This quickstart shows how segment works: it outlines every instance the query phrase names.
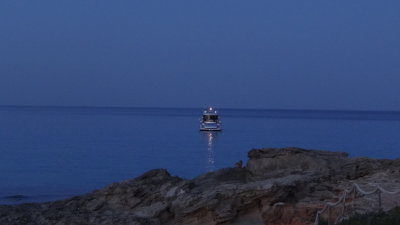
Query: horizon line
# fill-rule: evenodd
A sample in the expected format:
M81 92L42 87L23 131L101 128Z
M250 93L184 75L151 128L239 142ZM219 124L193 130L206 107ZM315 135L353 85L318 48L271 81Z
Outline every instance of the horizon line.
M208 107L175 107L153 106L95 106L91 105L87 106L73 105L42 105L4 105L0 104L0 108L58 108L88 108L86 109L95 108L126 109L172 109L198 109L202 110ZM293 111L328 112L365 112L388 113L400 113L400 110L371 110L349 109L298 109L292 108L288 109L280 108L243 108L221 107L216 107L216 109L221 110L251 110L274 111Z

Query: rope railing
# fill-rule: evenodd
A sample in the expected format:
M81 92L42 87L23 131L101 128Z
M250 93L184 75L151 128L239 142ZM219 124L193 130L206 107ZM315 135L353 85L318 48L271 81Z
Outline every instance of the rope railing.
M391 195L399 194L400 190L394 191L389 191L376 184L367 183L370 185L374 187L375 187L375 189L370 191L366 191L361 188L357 183L352 182L352 184L351 188L344 190L343 194L342 194L336 202L326 202L324 206L321 210L317 211L314 223L314 225L319 225L320 218L323 213L327 211L328 211L328 225L330 225L330 209L340 205L342 205L342 209L340 214L335 220L334 225L342 221L345 217L346 202L348 198L352 193L354 195L351 199L351 204L353 204L358 192L364 196L374 194L378 194L378 199L379 207L380 211L382 207L382 203L381 194L383 193Z

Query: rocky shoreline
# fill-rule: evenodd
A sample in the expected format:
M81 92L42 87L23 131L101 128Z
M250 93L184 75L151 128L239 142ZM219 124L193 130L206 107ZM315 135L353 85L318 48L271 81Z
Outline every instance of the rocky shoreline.
M326 201L335 201L340 193L353 182L367 186L372 183L381 185L388 189L400 189L400 159L395 160L362 158L349 158L346 153L310 150L295 148L267 148L251 150L248 154L249 159L245 167L239 163L234 167L207 173L190 180L172 176L165 169L154 169L134 179L112 184L104 188L88 194L54 202L0 206L0 224L13 225L48 225L99 224L162 225L182 224L199 225L221 225L225 224L256 225L313 225L316 212L321 209ZM357 206L368 211L375 211L375 205L367 201L358 201ZM384 198L385 207L388 209L398 205L397 198Z

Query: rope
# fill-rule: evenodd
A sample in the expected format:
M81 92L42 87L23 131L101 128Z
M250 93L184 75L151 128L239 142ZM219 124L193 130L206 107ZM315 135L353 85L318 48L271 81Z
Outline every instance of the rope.
M354 193L354 196L352 200L351 200L353 204L354 202L354 197L356 196L357 192L362 194L365 195L369 195L377 193L384 193L388 194L393 195L400 193L400 190L394 191L389 191L376 184L367 183L370 185L375 187L375 189L371 191L366 191L362 189L361 188L357 183L352 182L352 185L350 189L346 189L340 197L336 202L326 202L322 210L317 211L316 217L315 218L314 225L319 225L319 221L320 215L330 208L336 207L337 206L342 203L343 205L342 213L336 219L334 224L336 224L341 221L344 217L345 209L345 204L347 196L353 193Z

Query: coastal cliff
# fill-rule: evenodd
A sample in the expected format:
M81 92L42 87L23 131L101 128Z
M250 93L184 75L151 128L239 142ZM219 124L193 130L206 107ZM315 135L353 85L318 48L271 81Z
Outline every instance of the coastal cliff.
M52 224L62 225L81 224L93 224L170 225L175 224L208 225L238 224L243 225L313 225L316 213L328 201L336 201L341 192L354 183L362 185L366 188L372 183L381 185L388 189L400 189L400 160L388 160L364 158L349 158L346 153L309 150L294 148L268 148L251 150L248 154L249 159L245 167L240 164L235 167L207 173L190 180L172 176L164 169L152 170L134 179L112 184L104 188L88 194L54 202L17 205L0 205L0 224L15 225L27 224L32 225L39 224L43 225ZM376 206L367 201L359 201L358 206L368 211L374 211ZM395 198L388 198L383 200L387 209L398 205Z

